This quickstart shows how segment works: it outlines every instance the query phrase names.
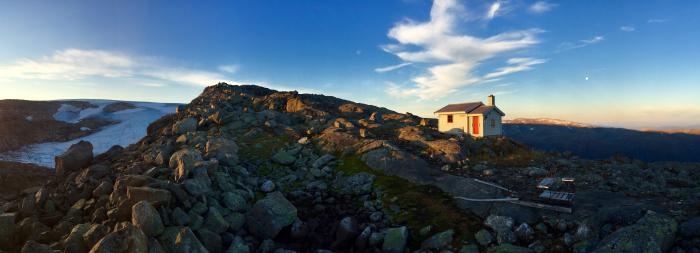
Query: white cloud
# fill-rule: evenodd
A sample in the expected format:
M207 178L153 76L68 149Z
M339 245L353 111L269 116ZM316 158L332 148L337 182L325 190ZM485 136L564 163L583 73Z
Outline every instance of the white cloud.
M396 40L399 44L383 45L382 49L409 63L428 63L429 67L424 74L414 77L412 87L402 88L395 84L389 85L388 91L396 96L416 96L422 99L430 99L442 97L457 89L483 81L485 79L471 72L483 62L507 52L529 47L539 43L536 35L544 31L537 29L531 29L510 31L482 38L461 33L458 28L463 20L471 20L464 7L454 0L434 0L430 15L430 20L426 22L417 22L409 19L398 23L388 32L388 37Z
M501 6L501 3L497 1L491 5L490 6L486 16L487 17L485 18L489 20L494 18L497 14L497 13Z
M527 9L532 13L538 14L547 12L553 9L556 5L545 1L538 1L534 3Z
M596 36L590 39L585 39L580 41L584 43L587 44L592 44L600 42L604 40L604 37L602 36Z
M664 23L670 21L667 19L651 19L647 20L647 23Z
M229 73L231 73L232 74L237 72L239 70L239 66L234 64L230 64L232 65L222 65L217 68L222 72Z
M565 42L561 43L556 51L557 52L561 52L570 50L584 47L589 45L598 43L604 41L604 37L602 36L595 36L589 39L580 40L576 42Z
M532 66L539 64L545 63L547 61L543 59L527 58L512 58L507 61L509 66L502 67L493 72L490 73L484 76L485 79L490 79L499 77L513 73L524 71L532 69Z
M376 68L374 70L379 73L383 73L388 72L401 68L411 65L413 63L407 62L389 66Z
M33 59L20 59L10 63L0 64L0 80L15 80L19 79L30 80L69 81L85 79L92 77L128 79L138 84L158 84L145 86L159 87L168 82L196 86L206 86L222 82L238 83L230 80L223 72L230 73L232 69L230 65L225 68L220 68L221 72L192 69L184 67L174 66L151 57L127 55L119 52L100 50L68 49L56 51L52 55Z
M633 26L622 26L621 25L620 30L626 32L630 32L635 31L635 27Z

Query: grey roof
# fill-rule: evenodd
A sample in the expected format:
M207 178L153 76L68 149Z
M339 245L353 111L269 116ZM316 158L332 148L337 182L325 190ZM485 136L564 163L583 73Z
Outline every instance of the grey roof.
M502 116L506 116L503 112L495 106L489 106L485 105L481 102L468 102L470 103L450 104L434 112L436 113L447 112L461 112L475 114L486 114L493 110L497 112Z
M493 110L494 110L500 114L501 116L505 116L505 113L504 113L499 109L495 106L489 106L483 105L479 107L478 107L468 113L477 114L486 114Z
M468 102L470 103L450 104L449 104L435 112L435 113L444 112L469 112L477 108L478 107L483 105L483 103L481 102Z

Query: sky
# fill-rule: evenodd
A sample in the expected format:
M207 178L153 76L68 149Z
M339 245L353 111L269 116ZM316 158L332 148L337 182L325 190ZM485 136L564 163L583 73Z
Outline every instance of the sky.
M202 1L37 1L0 1L0 99L42 100L88 98L187 103L206 87L222 81L232 84L255 84L274 89L324 94L428 117L445 104L485 100L490 93L496 96L496 105L506 113L506 118L549 117L600 125L632 128L651 127L700 127L700 1L621 1L462 1L456 0L330 1Z

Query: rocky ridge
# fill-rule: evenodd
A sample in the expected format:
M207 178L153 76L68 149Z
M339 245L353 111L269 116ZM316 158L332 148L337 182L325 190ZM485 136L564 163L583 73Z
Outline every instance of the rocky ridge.
M649 165L635 161L589 161L561 154L546 154L535 152L505 138L472 139L441 134L431 127L429 121L412 115L320 95L279 92L256 86L235 86L219 84L208 88L189 104L179 107L176 114L166 116L152 123L145 138L126 148L115 146L106 153L93 157L91 147L86 143L77 144L56 160L61 169L47 184L35 191L29 191L2 206L0 218L0 249L12 252L442 252L653 252L698 250L697 208L698 198L697 167ZM452 196L491 197L502 195L501 191L480 185L474 178L486 179L528 193L527 185L544 175L567 173L579 176L583 185L581 206L571 215L540 211L507 203L454 202ZM667 199L684 202L670 206L668 201L651 201L665 193L677 194ZM602 200L590 201L601 196L624 207L605 205ZM630 176L646 182L636 185L625 182ZM627 192L637 192L636 200L628 197ZM662 179L648 180L654 175L661 175Z

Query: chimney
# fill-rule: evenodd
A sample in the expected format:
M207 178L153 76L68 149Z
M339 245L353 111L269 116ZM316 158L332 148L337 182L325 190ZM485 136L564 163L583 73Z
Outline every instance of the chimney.
M495 106L495 96L493 95L489 95L488 98L488 104L486 105L491 106Z

